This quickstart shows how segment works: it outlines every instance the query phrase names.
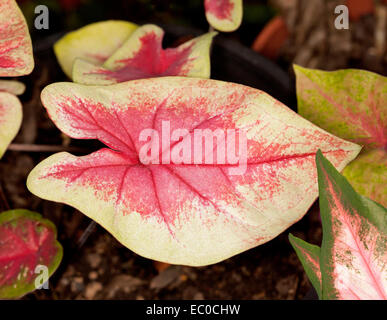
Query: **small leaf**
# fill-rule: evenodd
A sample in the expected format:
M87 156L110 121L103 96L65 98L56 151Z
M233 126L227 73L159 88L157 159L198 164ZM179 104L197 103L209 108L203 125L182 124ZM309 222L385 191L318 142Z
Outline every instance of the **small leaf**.
M353 188L359 193L366 196L383 205L383 206L387 206L387 153L381 149L375 149L361 154L343 170L343 174L351 183Z
M12 94L5 92L0 92L0 158L2 157L9 144L14 138L19 130L22 120L22 106L18 98Z
M49 221L42 218L40 214L26 210L19 209L7 211L0 214L0 298L7 299L20 297L36 289L35 281L39 273L35 273L36 267L42 265L47 267L49 276L51 276L57 268L62 258L62 247L56 240L56 227Z
M109 20L90 24L75 31L69 33L54 44L54 51L61 67L65 74L70 78L72 77L72 70L74 61L76 58L80 58L95 64L100 65L114 53L127 39L138 26L130 22L122 21Z
M322 290L321 286L322 278L321 280L320 259L320 247L308 243L296 237L289 233L289 240L304 268L307 275L315 289L320 299L322 298Z
M1 0L0 5L0 76L20 76L28 74L32 72L34 65L31 40L26 22L22 13L14 0Z
M298 109L300 115L311 121L320 127L342 138L365 146L365 149L376 148L385 148L387 144L387 113L385 108L387 99L387 78L371 72L351 69L328 72L318 70L308 69L295 65L294 69L296 73Z
M319 147L340 170L358 154L360 147L329 134L300 117L278 101L261 91L233 83L182 77L164 77L131 81L109 86L88 86L70 83L59 83L48 86L42 91L42 101L54 123L66 134L77 139L98 139L109 147L82 157L76 157L67 153L58 153L41 162L30 174L27 183L29 190L39 197L72 205L103 226L122 243L139 254L158 261L186 265L205 265L217 262L272 239L304 215L317 196L317 178L314 157ZM177 129L186 130L185 141L194 141L195 129L221 130L246 131L246 158L238 163L247 170L238 174L229 173L235 166L228 163L209 164L187 157L184 163L162 161L157 164L144 164L141 153L147 143L138 138L144 129L153 129L168 136L168 129L163 129L169 122L171 134ZM182 146L169 140L172 148L162 146L162 155L173 154ZM213 153L211 148L205 158Z
M243 10L242 5L242 0L205 0L205 11L206 17L210 25L216 29L223 32L229 32L234 31L239 28L242 21Z
M184 76L205 78L209 78L210 74L210 48L212 39L216 34L215 32L209 33L194 39L183 44L176 48L162 49L162 42L164 34L163 30L155 25L146 25L137 29L121 47L101 66L96 65L85 61L81 59L77 59L74 64L73 71L73 76L74 82L91 85L105 85L138 79L165 76Z
M387 299L387 270L386 266L387 258L387 210L374 202L358 195L344 177L340 175L337 171L319 151L316 158L319 179L320 205L323 227L323 238L320 256L320 264L322 275L322 291L324 299Z
M23 94L25 90L25 86L24 83L18 81L10 80L0 80L0 92L8 92L15 95L21 95Z

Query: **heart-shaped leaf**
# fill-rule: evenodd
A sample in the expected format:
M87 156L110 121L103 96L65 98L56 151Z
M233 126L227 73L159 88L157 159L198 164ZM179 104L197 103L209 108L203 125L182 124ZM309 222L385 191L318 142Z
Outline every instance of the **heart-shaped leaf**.
M204 0L205 12L207 20L212 27L220 31L226 32L230 32L238 29L242 21L243 9L242 0Z
M345 178L341 175L319 151L316 158L319 184L320 205L323 228L323 237L321 249L319 254L320 268L322 283L317 285L313 278L313 273L318 274L318 269L314 267L313 272L306 270L308 275L318 292L322 292L322 299L361 300L387 299L387 209L369 199L357 194ZM292 243L298 253L296 246L301 247L301 251L308 251L311 245L292 237ZM304 265L305 254L299 256ZM319 249L314 249L317 255ZM314 261L319 261L315 256Z
M61 67L65 74L70 78L72 77L72 70L74 61L77 57L101 66L127 39L138 26L130 22L122 21L109 20L91 24L69 33L54 44L54 51Z
M33 70L34 65L31 40L26 22L22 13L14 0L2 0L0 3L0 76L20 76L28 74Z
M165 76L184 76L204 78L209 78L210 74L210 49L212 38L216 35L215 31L196 38L183 44L176 48L162 49L162 43L164 31L156 25L146 25L137 29L121 47L101 66L79 59L75 61L73 69L73 81L79 83L93 85L107 85L137 79Z
M14 138L19 130L22 120L22 106L18 98L12 94L5 92L0 92L0 158L2 157L9 144Z
M356 190L362 194L382 204L387 206L387 185L384 180L387 175L387 114L386 110L387 92L387 78L371 72L351 69L332 72L321 71L294 66L297 80L297 88L298 110L301 115L324 129L342 138L364 145L363 154L344 173ZM377 152L370 152L376 149L380 150Z
M42 218L40 214L26 210L19 209L4 212L0 214L0 298L18 298L44 284L36 278L41 274L39 266L47 267L48 276L52 275L59 265L62 258L62 247L56 240L56 227L49 221Z
M0 80L0 92L8 92L15 95L19 95L23 94L25 90L25 86L24 83L18 81L10 80Z
M102 225L127 247L148 258L169 263L199 266L217 262L272 239L304 215L317 196L317 180L314 157L320 147L340 170L359 153L360 147L329 134L300 117L278 101L261 91L237 84L193 78L165 77L131 81L109 86L93 87L69 83L52 84L42 91L42 101L53 121L66 134L77 139L98 139L112 149L102 149L84 157L76 157L67 153L58 153L43 161L31 172L27 182L29 190L39 197L72 205ZM213 133L221 136L202 145L196 144L195 135L205 130L209 134ZM222 161L221 155L227 134L227 159L234 158L235 152L240 156L238 161ZM148 158L147 147L155 145L161 146L161 161L157 150ZM151 142L143 142L146 133L153 132ZM216 164L210 161L216 150ZM179 137L185 137L178 144Z

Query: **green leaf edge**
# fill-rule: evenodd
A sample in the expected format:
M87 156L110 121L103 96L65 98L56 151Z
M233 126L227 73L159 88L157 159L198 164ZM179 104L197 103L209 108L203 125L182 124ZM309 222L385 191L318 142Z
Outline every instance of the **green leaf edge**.
M28 218L32 220L39 221L54 232L55 239L57 239L57 230L55 225L49 220L42 217L41 214L24 209L17 209L13 210L10 210L0 213L0 224L10 222L19 218ZM12 299L19 298L35 290L35 285L33 280L32 283L27 284L21 287L13 288L13 285L0 288L0 299ZM57 254L54 259L52 263L48 268L50 278L55 271L56 271L63 257L63 248L61 244L56 240L55 245L57 249Z
M316 245L313 245L299 238L294 236L290 232L289 236L289 240L299 259L309 279L316 291L320 300L322 297L322 285L321 281L316 273L309 263L308 259L306 259L303 253L299 248L300 247L309 252L310 255L315 258L316 262L320 265L320 247Z

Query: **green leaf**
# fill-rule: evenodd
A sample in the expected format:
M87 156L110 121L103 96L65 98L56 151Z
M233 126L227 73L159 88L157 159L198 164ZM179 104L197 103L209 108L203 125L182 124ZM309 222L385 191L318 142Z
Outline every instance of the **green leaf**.
M326 130L342 138L364 145L365 149L376 148L384 148L387 144L387 133L386 129L387 119L387 113L385 109L387 98L387 78L371 72L351 69L329 72L304 68L295 65L298 107L299 114Z
M296 253L302 264L308 277L315 289L320 299L321 299L322 295L321 281L320 260L320 247L308 243L301 239L289 234L289 240Z
M382 204L387 205L387 186L386 182L387 172L387 114L386 110L387 92L387 78L371 72L351 69L328 72L304 68L294 65L296 75L298 107L299 114L324 129L340 137L353 142L364 145L363 153L345 169L344 174L356 191Z
M343 170L343 174L351 183L351 184L356 191L361 194L371 198L375 201L382 204L383 206L387 206L387 153L381 149L375 149L361 154Z

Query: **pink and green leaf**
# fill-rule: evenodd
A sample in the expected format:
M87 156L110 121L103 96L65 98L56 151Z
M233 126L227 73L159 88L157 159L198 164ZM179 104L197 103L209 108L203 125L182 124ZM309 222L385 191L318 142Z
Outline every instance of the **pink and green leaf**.
M92 85L105 85L118 83L130 80L140 79L165 76L183 76L205 78L210 78L210 47L216 32L213 32L203 35L185 43L176 48L163 49L162 44L164 33L162 29L155 25L144 25L136 30L122 46L109 58L100 66L86 61L82 59L77 59L74 64L73 71L73 80L77 83Z
M387 153L381 149L375 149L362 153L344 169L343 174L350 182L352 186L357 192L370 198L386 207L387 205Z
M234 31L239 28L242 21L243 9L242 0L205 0L204 3L205 8L205 12L207 20L212 27L220 31L225 32L229 32Z
M156 260L170 263L197 266L215 263L272 239L303 216L316 198L318 193L315 155L319 147L340 171L360 152L359 146L336 137L313 125L262 91L232 83L184 77L166 77L130 81L110 86L91 86L69 83L52 84L42 91L42 101L51 118L61 131L75 139L98 139L108 147L83 157L77 157L67 153L58 153L41 162L29 175L27 185L30 191L41 198L68 204L78 209L104 227L124 245L141 255ZM235 166L224 164L205 165L194 163L193 158L183 164L158 164L146 165L139 161L140 151L146 143L139 140L141 130L153 128L160 132L164 121L169 121L171 130L186 129L191 138L195 129L246 130L247 141L246 173L232 176L228 170ZM178 150L179 144L172 144L171 151Z
M23 15L18 6L15 0L2 0L0 3L0 76L20 76L28 74L32 72L34 65L31 40L26 22Z
M324 129L344 139L352 141L358 144L364 145L365 149L378 148L387 148L387 114L386 110L387 92L387 78L368 71L349 69L330 72L303 68L295 64L294 69L296 74L298 109L299 114Z
M18 98L12 94L7 92L0 92L0 158L2 157L7 148L9 144L15 137L20 128L22 120L22 106Z
M12 80L0 80L0 92L7 92L16 95L21 95L23 94L25 90L25 86L24 83L18 81Z
M295 237L291 234L289 234L289 240L296 253L302 264L307 275L315 289L320 299L322 298L322 279L320 267L320 247L310 244L299 238Z
M353 162L350 167L346 168L344 174L356 191L384 205L387 205L387 191L385 182L387 174L386 160L387 156L387 114L386 110L387 92L387 78L371 72L351 69L328 72L303 68L299 66L294 66L297 82L297 90L298 108L300 115L311 121L322 128L342 138L365 146L364 150L360 157Z
M73 62L78 58L82 59L97 65L102 65L127 39L138 26L130 22L115 20L109 20L90 24L75 31L69 33L54 44L54 51L61 67L65 74L70 78L72 77Z
M322 289L323 299L387 299L387 270L386 266L387 256L387 210L383 207L368 199L357 194L345 178L341 176L323 155L319 151L316 158L319 179L320 205L323 227L323 238L320 257L320 264L322 276Z
M36 267L40 265L46 266L50 277L59 265L62 258L62 248L56 239L56 227L49 221L42 218L40 214L26 210L19 209L7 211L0 214L0 299L18 298L36 289L35 281L39 273L35 273Z

